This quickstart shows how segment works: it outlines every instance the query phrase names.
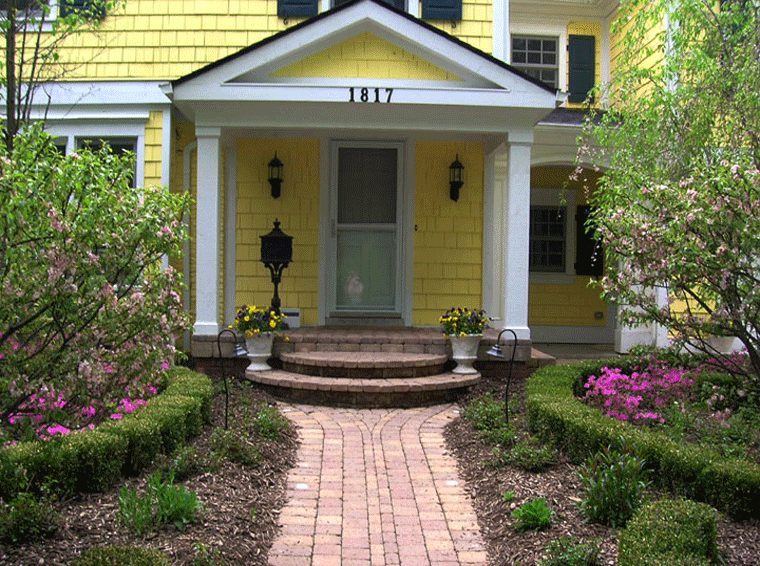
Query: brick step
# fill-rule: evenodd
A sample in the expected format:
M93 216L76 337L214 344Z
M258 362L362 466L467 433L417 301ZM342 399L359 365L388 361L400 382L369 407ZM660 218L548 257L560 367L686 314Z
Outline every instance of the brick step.
M305 352L281 353L280 358L285 371L312 376L326 377L368 379L399 378L410 378L430 376L442 373L448 360L448 356L444 354L428 354L414 353L319 351Z
M281 353L294 352L336 351L351 352L436 354L445 355L451 352L447 339L439 330L430 328L361 328L310 327L289 330L286 335L288 340L282 338L275 341L274 352L278 357Z
M423 377L387 378L361 379L357 378L323 377L306 375L280 370L258 372L246 370L245 377L276 396L300 403L327 405L366 407L412 407L453 401L470 387L480 381L480 374L457 374L449 372Z

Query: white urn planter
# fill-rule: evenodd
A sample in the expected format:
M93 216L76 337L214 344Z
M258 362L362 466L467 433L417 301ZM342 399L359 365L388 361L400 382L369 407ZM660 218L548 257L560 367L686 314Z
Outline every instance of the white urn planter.
M246 342L246 349L251 363L246 370L259 371L267 371L273 369L267 363L268 358L271 356L274 333L263 333L256 336L245 338Z
M452 370L453 373L464 374L468 374L477 373L477 370L472 366L477 358L477 353L482 334L475 335L449 335L452 348L452 359L457 362L457 366Z

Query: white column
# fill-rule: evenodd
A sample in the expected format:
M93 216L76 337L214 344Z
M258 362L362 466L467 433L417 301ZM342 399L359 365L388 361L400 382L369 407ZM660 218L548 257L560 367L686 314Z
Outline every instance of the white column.
M503 299L504 253L503 249L504 235L504 202L507 183L508 159L507 149L505 143L499 143L496 147L486 153L484 165L484 198L483 221L483 308L492 319L494 327L502 325L504 319L503 312Z
M620 322L620 314L618 314L616 325L615 332L615 351L619 353L627 353L635 346L640 345L661 347L662 348L670 346L670 340L668 334L667 328L654 323L645 324L637 326L631 326L625 325ZM656 297L658 305L662 308L668 305L668 290L663 286L652 290ZM618 313L625 307L618 306Z
M530 330L528 326L529 256L530 168L531 149L533 138L532 132L526 132L521 135L510 134L508 160L508 179L503 207L504 269L502 300L504 320L503 326L515 331L519 339L530 339Z
M511 43L509 30L510 10L510 0L493 0L493 20L492 24L493 28L493 56L505 62L509 63L511 58Z
M222 130L217 127L196 127L197 145L197 178L196 235L196 319L193 332L198 335L216 335L219 331L220 250L219 235L220 223L221 149L220 139Z

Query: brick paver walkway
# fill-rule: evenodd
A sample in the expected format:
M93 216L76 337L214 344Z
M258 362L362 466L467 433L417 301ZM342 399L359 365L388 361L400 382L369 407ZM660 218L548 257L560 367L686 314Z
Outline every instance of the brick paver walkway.
M297 465L288 475L288 502L280 514L281 531L269 553L270 566L484 566L486 555L471 502L463 490L454 458L447 454L442 434L444 425L456 416L454 405L407 409L347 409L294 405L283 407L286 416L298 425L301 442Z

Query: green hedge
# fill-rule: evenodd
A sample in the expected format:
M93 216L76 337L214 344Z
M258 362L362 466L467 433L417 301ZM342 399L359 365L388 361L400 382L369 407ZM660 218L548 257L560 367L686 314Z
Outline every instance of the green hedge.
M760 508L755 504L760 498L760 466L738 460L726 459L708 448L676 443L661 433L636 426L604 416L598 409L587 406L572 395L574 390L581 390L585 378L605 366L621 366L615 359L558 366L548 366L537 371L529 379L526 390L526 404L529 427L543 442L550 443L562 450L576 463L580 463L589 455L607 446L620 450L624 442L646 460L647 467L653 470L653 477L659 485L675 494L706 502L737 519L760 518Z
M47 441L24 442L0 449L0 498L10 499L19 492L29 488L35 490L50 482L55 490L66 493L102 491L113 485L122 475L136 474L150 466L159 453L170 453L174 448L200 433L203 423L209 420L214 391L211 381L207 376L182 368L172 368L168 373L168 385L162 393L152 398L145 407L121 419L102 423L96 430L87 430L54 437Z
M707 566L717 563L719 558L716 536L718 513L707 504L681 499L664 499L646 505L636 512L626 527L620 532L618 542L618 566Z

